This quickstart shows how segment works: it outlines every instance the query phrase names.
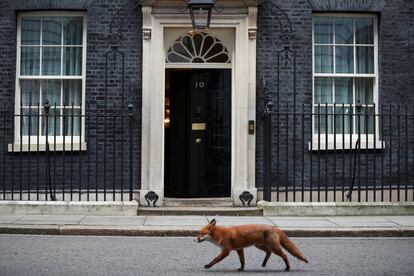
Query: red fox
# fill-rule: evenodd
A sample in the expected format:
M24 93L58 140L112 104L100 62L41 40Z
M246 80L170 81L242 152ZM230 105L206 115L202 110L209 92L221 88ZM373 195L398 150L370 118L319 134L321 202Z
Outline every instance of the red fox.
M239 257L242 266L237 270L241 271L244 270L245 261L243 248L253 245L267 253L261 267L265 267L267 262L270 257L272 252L284 259L286 266L285 272L290 270L290 264L287 257L282 251L281 246L297 258L307 263L309 263L307 259L293 243L289 239L287 235L280 229L270 225L253 224L230 227L224 227L216 226L216 220L214 219L201 229L199 234L194 240L199 243L206 240L211 242L221 248L221 253L208 264L204 266L207 270L208 269L228 256L231 251L235 250Z

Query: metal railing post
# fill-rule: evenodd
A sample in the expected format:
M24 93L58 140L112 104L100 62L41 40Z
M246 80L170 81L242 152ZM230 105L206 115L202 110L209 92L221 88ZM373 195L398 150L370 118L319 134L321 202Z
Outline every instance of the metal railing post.
M49 116L50 106L49 101L47 98L44 105L45 119L45 132L46 154L46 172L47 176L46 179L50 194L50 199L53 201L57 200L56 199L55 195L53 193L51 181L50 157L50 151L48 138L49 124ZM47 201L47 196L46 199Z
M271 147L272 125L272 109L273 105L271 97L271 93L266 85L265 78L262 79L263 93L263 122L264 148L263 150L264 154L263 171L264 175L263 190L263 199L266 201L271 201L271 177L272 173L271 156Z
M357 119L358 117L357 135L357 139L355 145L355 151L357 150L358 148L358 159L359 161L360 147L360 114L362 107L361 103L360 105L360 100L358 99L356 107L356 110L358 114ZM352 176L351 183L349 191L347 195L348 200L351 201L352 201L352 193L354 186L355 182L356 170L357 157L357 153L355 152L354 154L353 167L352 172ZM359 188L359 194L360 192L360 186ZM350 150L352 153L352 148Z
M130 154L129 167L129 194L129 200L132 201L133 199L133 113L134 105L131 97L128 105L129 119L129 144L130 151L129 156Z

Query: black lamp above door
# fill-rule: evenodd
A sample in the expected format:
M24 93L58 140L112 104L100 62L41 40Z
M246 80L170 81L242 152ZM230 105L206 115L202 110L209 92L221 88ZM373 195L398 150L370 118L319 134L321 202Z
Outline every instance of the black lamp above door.
M212 9L215 5L215 1L213 0L189 0L188 4L188 8L190 12L191 19L193 28L196 29L204 29L209 28L210 24Z

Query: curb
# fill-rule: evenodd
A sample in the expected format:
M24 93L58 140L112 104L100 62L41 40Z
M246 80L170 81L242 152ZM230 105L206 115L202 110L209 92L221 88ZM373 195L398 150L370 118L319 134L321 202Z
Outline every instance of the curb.
M261 200L257 204L258 207L263 209L263 216L373 216L394 215L392 216L401 215L414 215L414 202L269 202Z
M199 229L192 228L174 228L168 227L164 228L146 227L133 228L126 227L106 226L106 227L67 225L63 226L55 225L39 225L35 226L27 225L0 225L0 234L9 234L64 235L100 236L137 236L160 237L194 237L198 235ZM284 232L291 237L414 237L414 227L407 227L405 228L345 228L333 229L321 228L314 229L292 228L283 228Z
M11 214L34 215L105 215L128 216L136 216L138 207L139 205L137 201L81 201L78 202L74 201L16 201L7 200L3 201L0 201L0 214L11 215Z

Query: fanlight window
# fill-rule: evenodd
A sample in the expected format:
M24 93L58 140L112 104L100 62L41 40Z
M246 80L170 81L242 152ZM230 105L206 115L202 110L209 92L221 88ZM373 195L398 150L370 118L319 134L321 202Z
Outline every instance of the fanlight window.
M169 63L230 63L229 52L220 40L206 33L202 32L195 32L197 33L185 35L177 39L168 50L167 55L166 62Z

